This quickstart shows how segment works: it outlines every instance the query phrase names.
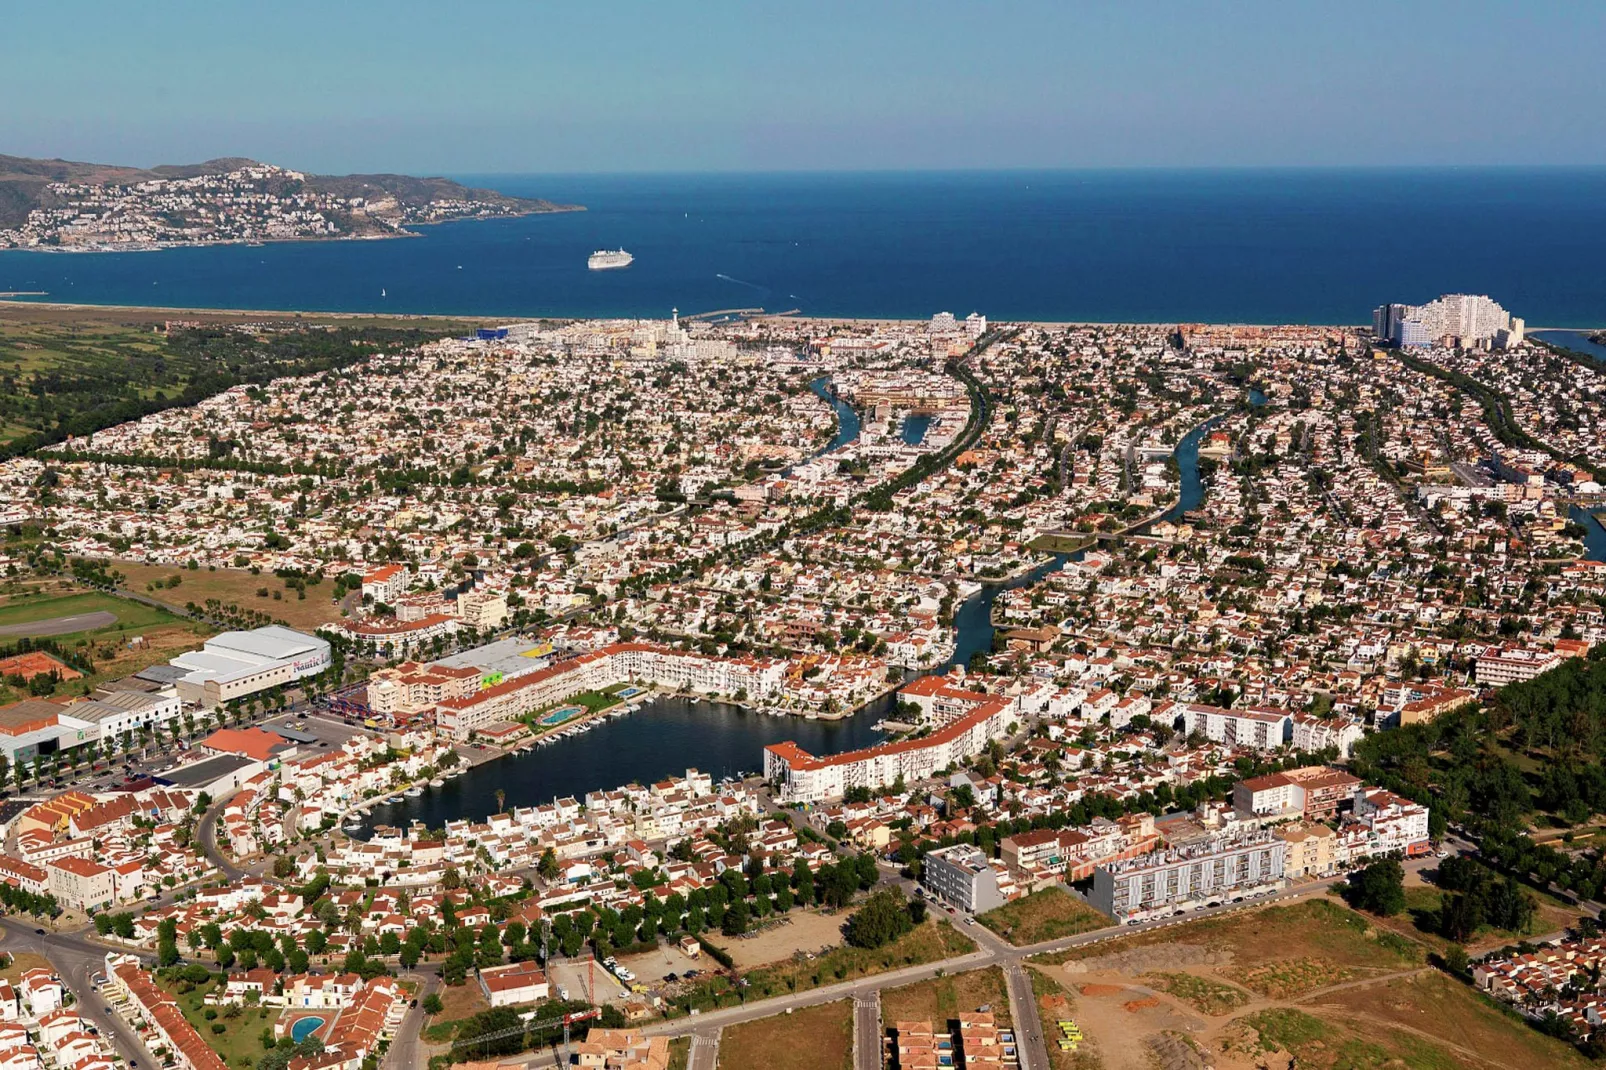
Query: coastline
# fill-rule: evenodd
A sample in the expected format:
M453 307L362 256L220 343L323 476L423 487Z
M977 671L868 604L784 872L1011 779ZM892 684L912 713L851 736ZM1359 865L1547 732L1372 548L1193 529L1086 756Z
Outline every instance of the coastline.
M466 215L458 218L410 222L395 230L322 236L306 236L220 239L204 239L195 241L71 246L22 246L0 247L0 252L59 254L90 254L153 253L186 249L287 244L321 244L352 241L379 241L402 238L419 238L425 236L407 228L435 226L451 223L521 218L536 215L549 215L588 211L585 205L554 205L547 207L485 215Z
M390 319L458 321L476 320L499 323L643 320L648 317L571 315L494 315L470 312L457 313L389 311L347 311L312 309L279 309L129 304L27 300L0 295L0 309L45 309L64 311L182 314L186 316L323 317L347 320ZM873 318L811 315L785 316L766 314L750 318L756 323L814 324L871 327L878 325L899 326L925 323L924 319ZM1008 320L1012 324L1053 329L1087 327L1176 327L1177 321ZM1258 324L1235 321L1214 321L1207 325L1272 328L1294 326L1325 328L1363 329L1367 324ZM334 239L280 239L281 244L299 242L313 244L347 240L382 240L338 238ZM1562 330L1588 332L1595 328L1534 328L1534 330ZM193 246L169 246L145 251L158 252ZM31 252L19 249L2 252ZM219 242L214 245L244 244Z

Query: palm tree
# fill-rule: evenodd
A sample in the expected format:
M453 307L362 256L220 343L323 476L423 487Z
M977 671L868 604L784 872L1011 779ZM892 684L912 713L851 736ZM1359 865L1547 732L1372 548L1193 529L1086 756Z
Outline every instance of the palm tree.
M506 794L505 790L499 787L494 792L496 798L498 809L498 814L505 813L505 798Z

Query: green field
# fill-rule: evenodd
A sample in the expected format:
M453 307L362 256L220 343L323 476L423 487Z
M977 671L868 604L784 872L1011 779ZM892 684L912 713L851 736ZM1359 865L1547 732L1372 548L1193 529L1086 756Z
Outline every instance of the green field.
M265 1052L260 1040L263 1029L270 1026L279 1013L275 1010L255 1007L207 1008L202 1002L207 986L190 986L185 983L158 982L174 996L182 1013L209 1046L231 1067L241 1068L251 1066ZM222 1031L214 1031L214 1025L222 1025Z
M78 616L100 612L110 612L117 618L114 624L91 629L95 632L134 630L177 623L181 618L157 608L98 592L87 592L77 594L13 597L0 606L0 628L48 621L61 617Z
M192 404L237 384L343 367L373 352L415 344L463 331L454 321L394 320L319 317L319 330L311 319L268 315L254 318L262 322L281 321L273 332L235 330L227 325L241 318L218 314L184 313L189 326L167 332L162 325L172 314L163 310L91 310L0 301L0 456L17 454L178 405Z

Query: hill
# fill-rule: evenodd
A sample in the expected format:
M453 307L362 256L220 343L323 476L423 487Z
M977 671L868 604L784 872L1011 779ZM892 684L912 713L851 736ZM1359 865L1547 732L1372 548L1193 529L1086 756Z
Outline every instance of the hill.
M402 234L408 225L464 218L578 210L579 206L508 196L493 190L466 187L447 178L381 174L339 176L307 174L237 156L147 169L105 164L0 155L0 247L77 247L150 246L219 241L304 239ZM241 209L235 196L242 192L266 195L267 204ZM181 187L185 203L176 207L170 195Z

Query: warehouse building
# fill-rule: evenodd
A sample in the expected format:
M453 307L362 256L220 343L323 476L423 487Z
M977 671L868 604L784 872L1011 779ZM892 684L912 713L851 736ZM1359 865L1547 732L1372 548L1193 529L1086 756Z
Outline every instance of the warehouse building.
M267 626L247 632L229 631L207 641L201 651L187 652L171 659L171 665L185 672L176 682L177 694L187 703L207 708L322 673L331 665L331 648L327 640L279 626Z

